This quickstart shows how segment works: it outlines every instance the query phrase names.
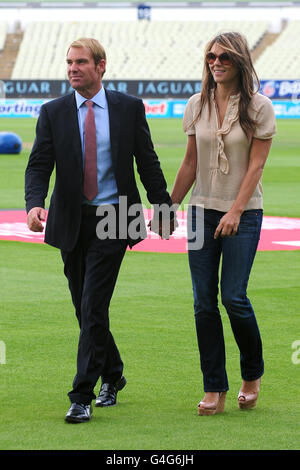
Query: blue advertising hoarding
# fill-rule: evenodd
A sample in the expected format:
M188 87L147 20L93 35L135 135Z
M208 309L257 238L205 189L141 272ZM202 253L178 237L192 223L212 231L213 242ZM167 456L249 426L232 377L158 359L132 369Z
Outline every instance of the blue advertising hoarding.
M0 99L0 117L39 117L40 109L43 104L50 100L42 99Z
M104 80L104 84L105 88L122 92L144 99L187 99L192 95L201 91L201 80ZM29 80L0 80L0 97L1 95L1 85L3 88L3 92L7 99L51 99L63 96L73 90L68 80ZM300 99L300 79L296 80L261 80L260 92L272 99Z
M260 85L260 92L271 99L300 99L300 80L261 80Z
M50 100L42 99L11 99L1 100L0 98L0 117L38 117L42 104ZM147 118L182 118L187 101L187 99L177 100L158 99L156 100L144 100L143 99ZM300 100L272 100L276 118L300 118Z

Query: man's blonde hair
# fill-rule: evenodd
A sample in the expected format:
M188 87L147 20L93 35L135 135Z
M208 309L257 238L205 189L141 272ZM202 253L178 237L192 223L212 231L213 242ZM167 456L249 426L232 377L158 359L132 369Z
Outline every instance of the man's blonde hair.
M84 47L88 49L90 51L95 64L96 65L98 65L103 58L106 62L106 55L105 51L103 47L99 42L99 41L93 38L81 38L72 42L69 47L67 53L69 52L70 48L74 47L75 48L79 48ZM102 75L106 72L104 71Z

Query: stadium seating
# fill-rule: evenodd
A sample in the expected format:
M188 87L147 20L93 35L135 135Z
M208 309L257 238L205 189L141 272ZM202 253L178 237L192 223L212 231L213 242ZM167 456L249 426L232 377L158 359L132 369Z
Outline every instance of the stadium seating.
M259 76L262 79L288 79L293 80L300 78L300 21L295 19L294 21L290 21L274 43L265 49L256 62L255 66Z
M211 37L219 31L228 30L237 30L243 32L247 37L252 50L268 30L268 21L262 21L202 22L196 21L144 21L100 22L34 22L28 23L11 78L16 79L66 79L66 49L73 40L83 36L97 38L105 47L107 54L107 66L106 79L182 79L189 80L201 78L204 46Z
M104 46L107 53L107 64L106 79L185 80L197 80L201 78L204 46L216 32L226 30L237 30L243 32L248 39L252 51L265 36L268 29L268 21L234 21L230 22L202 21L144 21L66 22L55 21L47 22L31 22L27 24L11 78L16 79L66 79L66 49L73 40L83 36L96 37ZM260 79L300 79L300 20L294 20L289 22L272 45L267 46L254 63ZM0 21L0 51L4 47L7 28L6 23Z

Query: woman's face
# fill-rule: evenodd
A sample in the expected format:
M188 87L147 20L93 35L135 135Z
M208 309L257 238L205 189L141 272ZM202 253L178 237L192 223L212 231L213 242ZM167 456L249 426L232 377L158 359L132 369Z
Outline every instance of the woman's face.
M212 52L216 57L215 61L209 64L210 70L214 79L217 84L237 86L239 81L239 71L237 67L231 61L227 61L224 63L222 63L222 56L221 58L221 62L219 58L222 53L227 53L225 49L221 47L218 43L215 43L209 52Z

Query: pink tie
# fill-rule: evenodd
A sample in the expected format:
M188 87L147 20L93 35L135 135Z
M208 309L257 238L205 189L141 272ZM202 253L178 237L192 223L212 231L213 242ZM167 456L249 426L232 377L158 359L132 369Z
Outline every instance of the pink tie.
M95 119L92 101L87 100L85 103L88 108L88 110L85 121L85 147L84 170L84 193L85 197L89 200L93 200L97 196L98 192L97 173L97 151L96 134Z

